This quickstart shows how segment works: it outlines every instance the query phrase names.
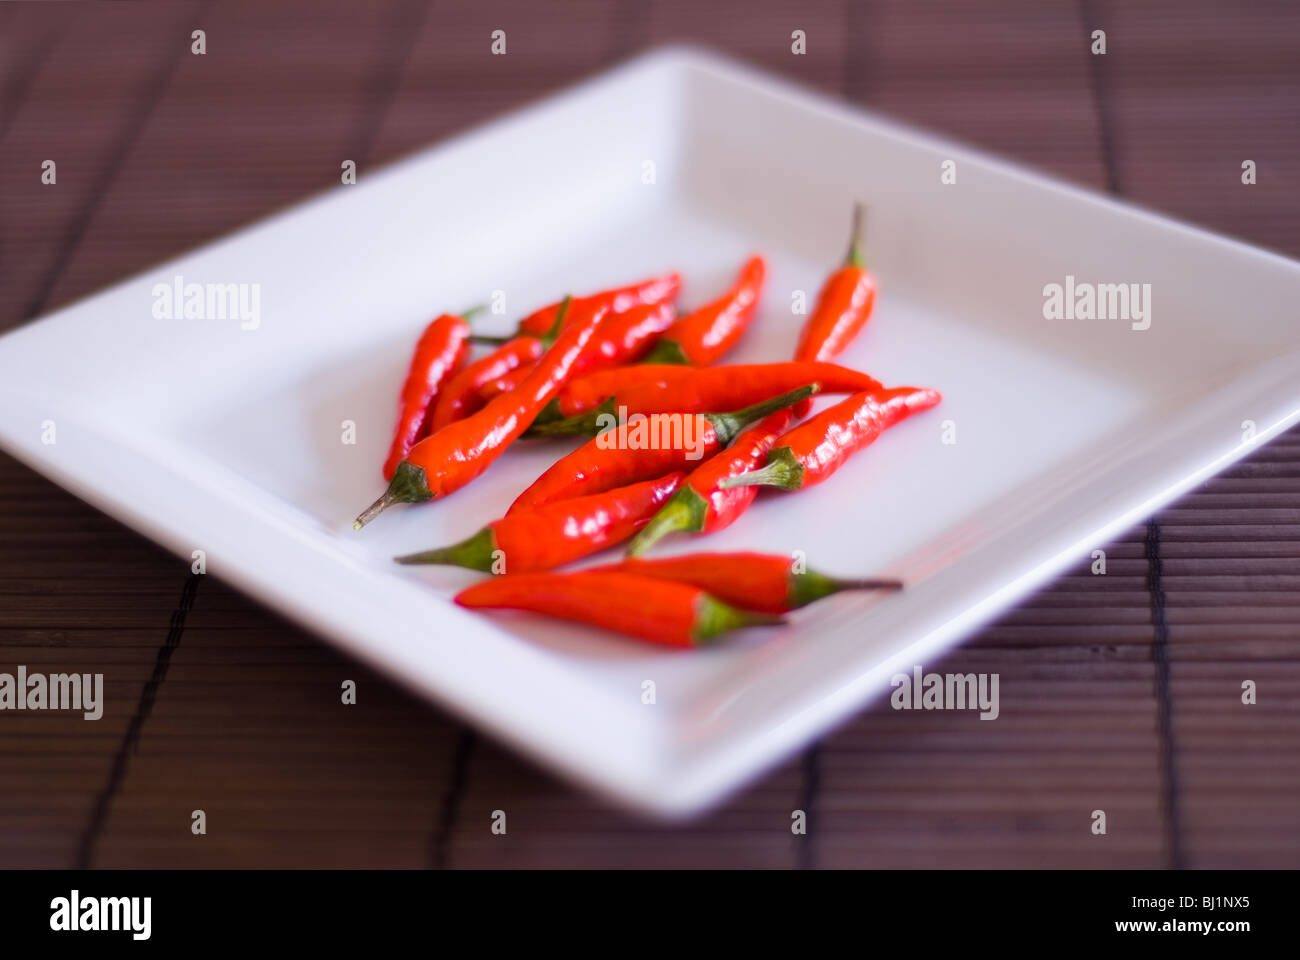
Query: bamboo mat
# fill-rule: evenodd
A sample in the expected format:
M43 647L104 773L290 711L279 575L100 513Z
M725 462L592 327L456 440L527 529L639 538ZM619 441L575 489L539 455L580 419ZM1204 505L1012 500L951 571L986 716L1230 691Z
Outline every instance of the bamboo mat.
M0 866L902 866L1297 866L1300 852L1300 432L1293 431L1109 546L1105 578L1080 566L933 668L1001 674L1005 708L998 723L954 713L904 714L878 704L702 819L680 828L648 826L571 790L209 577L192 578L186 565L6 457L0 457L0 664L105 673L109 711L95 724L49 712L0 718ZM1300 249L1300 7L1270 3L877 0L841 3L627 2L366 4L0 4L0 329L13 326L332 184L345 157L364 170L581 78L645 47L682 39L717 48L812 86L1295 257ZM499 27L508 33L508 56L485 58L488 36ZM341 680L358 681L358 706L338 707ZM1105 28L1108 55L1090 57L1087 36ZM39 184L40 163L57 158L58 186ZM1259 184L1240 185L1241 160L1257 161ZM790 56L791 30L807 32L808 55ZM209 834L190 834L190 811L206 810ZM208 54L189 54L190 31L206 30ZM791 810L808 812L809 834L791 835ZM1107 811L1108 835L1090 834L1092 810ZM489 832L492 810L508 813L508 835ZM1241 705L1241 681L1256 681L1260 702Z

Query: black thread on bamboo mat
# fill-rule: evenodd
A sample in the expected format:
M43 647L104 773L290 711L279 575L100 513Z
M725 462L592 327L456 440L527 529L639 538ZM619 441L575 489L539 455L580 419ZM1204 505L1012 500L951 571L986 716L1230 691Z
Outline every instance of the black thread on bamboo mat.
M846 98L855 102L865 102L873 85L871 66L873 60L867 48L874 33L875 6L863 0L845 0L844 9L845 31L845 58L843 72L843 91Z
M25 55L18 63L11 81L0 95L0 140L4 138L10 124L18 112L42 64L63 34L63 24L59 26L42 32L31 45L26 48Z
M406 63L409 59L429 5L421 0L404 0L393 7L388 27L380 41L374 69L370 73L363 88L360 104L361 116L355 133L351 135L345 149L345 159L353 159L358 165L366 162L399 89Z
M191 25L203 16L211 0L203 0L196 9L187 11L178 22L172 36L170 56L166 56L146 83L136 105L95 178L97 186L70 223L60 243L54 259L43 275L35 293L23 315L27 320L38 316L45 308L57 282L71 261L97 210L125 164L127 157L152 115L181 60L190 50L189 38Z
M822 780L821 771L821 741L818 740L805 750L801 759L801 784L800 807L804 812L805 835L801 837L798 847L798 868L804 870L816 869L818 864L817 849L817 804L820 797Z
M1091 34L1093 30L1102 29L1100 3L1095 0L1080 0L1080 15L1086 39L1084 46L1085 54L1088 58L1088 70L1101 140L1106 187L1110 193L1119 195L1122 191L1115 126L1106 67L1107 54L1092 54L1091 49Z
M1158 756L1161 781L1161 807L1164 823L1167 866L1180 870L1184 865L1182 841L1180 795L1172 717L1172 696L1170 684L1169 631L1160 547L1161 537L1159 522L1153 517L1145 524L1144 551L1147 564L1147 583L1153 631L1152 657L1155 664L1155 691L1157 711ZM1091 54L1091 42L1085 46L1102 147L1107 190L1117 196L1123 193L1113 112L1104 55ZM1093 30L1102 28L1099 0L1080 0L1080 14L1084 32L1089 42Z
M430 866L435 869L443 869L449 866L449 850L451 838L459 816L461 801L467 788L472 759L477 746L477 736L471 727L462 727L452 761L448 786L440 805L430 847Z
M92 864L95 845L106 823L111 806L125 778L130 758L137 748L143 727L150 715L159 689L166 677L172 655L180 643L187 614L193 605L202 574L191 574L186 580L176 609L171 616L168 632L162 645L158 648L152 673L142 689L138 703L113 760L108 778L93 807L90 820L79 844L75 866L81 869L88 869Z
M1180 870L1185 866L1181 840L1181 821L1175 743L1172 719L1172 697L1170 685L1169 640L1170 633L1167 616L1166 596L1163 584L1163 565L1160 548L1161 538L1159 522L1153 518L1147 522L1144 546L1148 569L1147 582L1151 600L1151 614L1154 636L1152 653L1156 668L1155 685L1162 792L1162 808L1164 815L1168 867Z

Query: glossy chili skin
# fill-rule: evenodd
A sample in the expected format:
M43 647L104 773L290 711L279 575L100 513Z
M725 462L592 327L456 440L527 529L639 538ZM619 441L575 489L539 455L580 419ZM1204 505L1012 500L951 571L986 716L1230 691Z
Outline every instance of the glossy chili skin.
M766 275L766 264L760 256L752 256L745 262L732 288L716 300L680 318L666 332L651 354L650 362L673 362L699 366L709 366L735 346L746 331L757 309Z
M862 226L865 213L863 205L859 203L854 206L853 222L850 243L843 265L829 276L821 289L814 310L803 327L794 359L806 361L829 361L837 358L859 333L869 318L876 297L876 283L864 264L862 248Z
M699 532L709 534L728 527L745 512L757 496L756 489L750 496L743 495L744 487L721 489L718 484L725 479L739 475L762 465L777 441L795 419L795 412L784 410L773 414L739 437L735 445L723 455L703 465L688 477L687 484L707 505L704 523Z
M429 480L437 479L436 488L431 481L430 490L434 496L445 495L477 476L515 439L527 428L535 414L560 390L603 318L600 311L591 314L581 326L570 327L562 332L553 345L515 389L492 400L479 412L464 420L455 422L412 449L407 459L412 465L423 469Z
M448 424L472 414L482 407L488 398L480 395L487 385L499 380L521 367L528 367L544 353L546 345L540 337L516 337L487 355L466 365L450 378L436 398L430 420L429 432L436 432Z
M539 423L533 432L542 435L594 434L603 422L599 413L638 414L691 413L742 408L809 383L817 383L821 393L854 393L879 387L880 383L867 375L835 364L784 362L779 363L687 368L684 375L665 380L651 380L618 392L600 407L567 419Z
M768 456L766 467L728 482L746 481L792 489L803 489L820 483L832 476L852 455L873 443L885 429L914 414L936 406L942 400L939 392L926 388L901 387L861 392L824 411L780 437Z
M768 615L738 610L687 584L644 578L624 573L577 573L567 574L525 573L491 577L458 594L455 602L464 607L523 610L588 623L668 647L691 648L727 630L781 621Z
M400 396L398 422L383 469L384 480L391 480L398 465L413 447L430 432L430 405L442 385L468 356L469 324L460 316L445 314L433 320L423 332L417 343Z
M794 359L802 361L830 361L836 359L858 335L869 319L876 297L876 282L864 264L862 248L862 224L865 213L863 205L859 202L854 208L851 239L844 263L827 278L819 294L814 310L802 328ZM805 404L796 412L801 416L806 415L811 405Z
M685 473L678 471L661 477L511 514L492 525L496 546L503 552L507 572L522 572L552 569L628 539L650 519L662 503L676 491L685 479Z
M698 553L650 560L630 557L619 564L592 568L593 572L615 571L684 583L703 589L716 598L743 609L779 614L804 606L818 599L845 590L895 590L901 588L901 582L895 579L848 579L831 577L797 563L789 556L744 552L740 553Z
M640 554L667 535L674 532L711 533L729 526L757 499L758 487L746 486L723 489L718 486L723 481L760 467L777 440L795 419L795 412L787 408L773 413L740 435L732 446L714 456L689 474L685 483L638 534L629 548L629 554Z
M502 394L511 392L530 374L536 362L530 362L521 365L497 379L486 383L480 390L480 398L485 403Z
M686 474L677 472L657 478L586 496L516 511L486 526L476 534L456 544L397 558L403 564L452 564L495 573L520 573L550 570L630 538L682 484Z
M869 319L876 297L876 284L874 278L864 267L848 265L833 272L823 286L814 310L803 330L795 356L796 361L829 361L838 357L854 340Z
M548 469L513 502L507 512L507 518L519 511L593 494L682 470L692 469L720 449L721 441L713 425L707 418L697 415L691 419L690 443L681 445L664 444L635 448L628 442L629 432L637 428L624 424L593 439L559 460Z
M735 365L695 369L684 378L671 380L663 387L651 383L616 393L613 400L630 413L689 412L738 409L810 383L817 383L822 394L868 390L879 386L879 382L866 374L833 364L784 362L783 363Z
M387 491L355 519L354 528L359 529L393 503L418 502L445 496L473 480L501 455L504 450L527 429L540 410L555 396L570 374L572 367L594 334L604 315L598 311L585 318L582 323L567 327L519 385L509 393L498 396L473 415L450 424L414 446L395 473Z
M576 378L596 371L619 367L636 361L651 349L661 334L674 323L675 311L670 301L636 306L620 313L608 313L593 339L575 366L572 377Z
M631 389L646 383L658 383L689 376L690 368L673 364L647 364L624 368L608 369L576 377L566 384L554 401L558 414L563 417L574 416L594 409L621 389Z
M603 308L610 314L620 314L638 306L661 303L672 303L680 288L680 276L674 271L626 286L579 298L574 298L566 322L575 322L590 309ZM557 302L542 308L524 318L518 326L518 335L542 336L553 329L557 312L561 304Z
M815 385L809 385L740 410L707 414L657 414L636 418L601 432L597 436L552 466L514 502L509 511L587 494L678 470L691 470L727 444L744 428L776 411L802 401L815 393Z

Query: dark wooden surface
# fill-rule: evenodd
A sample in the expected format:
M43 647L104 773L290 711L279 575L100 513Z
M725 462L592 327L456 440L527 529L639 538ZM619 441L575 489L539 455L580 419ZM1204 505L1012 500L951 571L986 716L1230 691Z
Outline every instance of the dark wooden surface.
M1299 866L1300 854L1300 433L1292 432L1110 546L1108 576L1068 575L947 658L939 669L1001 673L1003 687L1029 691L992 724L965 714L869 710L709 816L681 827L648 826L585 797L407 695L210 577L191 578L186 565L10 459L0 455L0 669L103 671L111 708L97 724L55 713L0 714L0 866L954 866ZM696 3L685 0L537 3L0 4L0 329L9 328L333 183L343 158L365 170L665 41L687 40L711 46L843 97L1287 254L1300 256L1300 5L1277 2L1043 0ZM361 685L358 706L339 710L336 690L349 677ZM489 57L488 35L507 29L509 55ZM1088 54L1089 32L1107 30L1107 56ZM809 835L791 835L790 812L808 811ZM1240 185L1241 160L1257 161L1259 184ZM488 832L492 810L508 812L508 836ZM190 810L206 810L209 834L191 835ZM58 185L40 185L42 160L58 161ZM807 31L808 55L790 55L791 30ZM1107 811L1108 836L1090 834L1092 810ZM190 55L190 32L206 30L208 54ZM1259 704L1240 704L1245 679L1258 683Z

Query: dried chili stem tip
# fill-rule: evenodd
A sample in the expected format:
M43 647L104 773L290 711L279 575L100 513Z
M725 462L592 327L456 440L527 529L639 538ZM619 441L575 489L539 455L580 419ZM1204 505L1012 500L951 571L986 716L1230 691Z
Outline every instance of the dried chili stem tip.
M353 530L359 530L390 506L399 503L417 503L433 499L434 495L429 488L424 469L403 460L398 466L388 488L383 495L358 515L353 524Z
M843 266L861 268L865 266L865 259L863 249L863 242L866 214L866 206L860 201L856 201L853 209L850 244L844 262Z
M892 578L841 578L833 577L810 570L802 574L791 575L788 601L791 608L802 607L827 596L846 591L883 591L892 592L902 590L904 585L901 580Z
M834 577L806 568L794 569L791 556L741 551L737 553L697 553L662 559L627 559L618 564L596 568L591 572L620 572L688 584L706 591L710 596L743 609L778 614L804 606L822 598L845 590L899 590L903 584L897 579L850 579Z

